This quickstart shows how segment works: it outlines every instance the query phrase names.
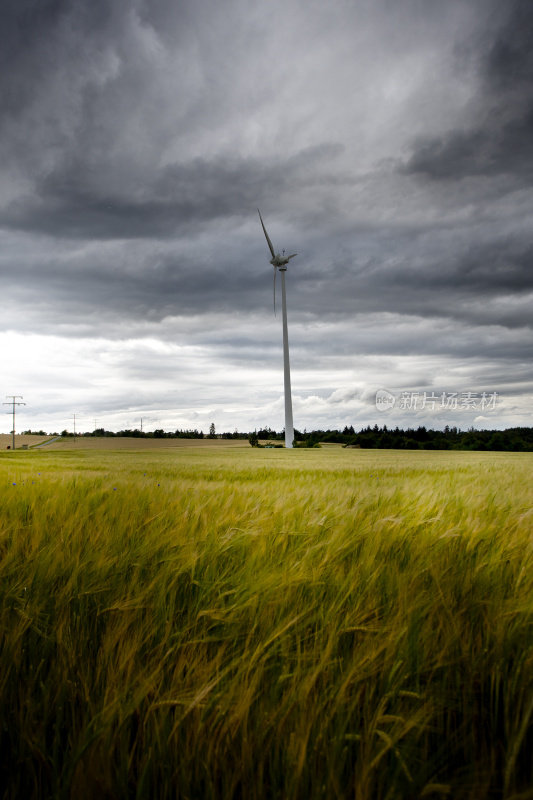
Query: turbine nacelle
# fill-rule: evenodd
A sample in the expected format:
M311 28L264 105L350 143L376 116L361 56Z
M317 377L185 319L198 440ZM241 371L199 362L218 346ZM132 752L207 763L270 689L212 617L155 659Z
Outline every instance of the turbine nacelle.
M278 252L269 262L276 268L286 270L288 264L290 259L294 258L297 254L292 254L286 257L284 253L281 256Z
M283 254L275 253L273 245L267 232L262 218L259 209L257 209L265 237L272 257L269 262L274 268L274 283L273 288L274 314L276 310L276 276L278 268L282 272L286 272L289 261L297 255L296 253L285 257L285 250L281 253Z
M276 268L285 270L290 260L298 254L292 254L286 257L285 255L285 251L281 254L275 252L271 241L269 237L260 213L258 208L258 213L267 243L272 256L270 263Z

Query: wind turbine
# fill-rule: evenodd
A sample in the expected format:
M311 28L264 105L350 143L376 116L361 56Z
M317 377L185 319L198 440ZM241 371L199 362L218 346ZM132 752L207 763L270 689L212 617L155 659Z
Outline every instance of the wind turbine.
M286 302L285 275L289 261L298 254L295 253L285 257L285 251L281 254L275 253L274 248L266 230L262 217L258 208L260 219L264 234L268 244L272 257L270 261L274 268L274 311L275 309L275 290L277 269L281 274L282 302L283 338L284 370L285 419L285 448L292 448L294 437L292 406L290 371Z

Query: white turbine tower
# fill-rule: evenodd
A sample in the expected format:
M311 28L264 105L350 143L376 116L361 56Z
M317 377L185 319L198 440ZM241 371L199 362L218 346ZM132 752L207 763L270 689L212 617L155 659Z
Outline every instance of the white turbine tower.
M289 354L285 281L285 274L289 261L298 254L294 253L286 257L283 250L283 254L275 253L272 243L267 232L259 210L258 210L260 220L272 257L270 261L274 268L274 311L275 309L275 296L276 274L278 269L281 274L282 301L283 337L284 373L285 415L285 448L292 448L294 437L292 405Z

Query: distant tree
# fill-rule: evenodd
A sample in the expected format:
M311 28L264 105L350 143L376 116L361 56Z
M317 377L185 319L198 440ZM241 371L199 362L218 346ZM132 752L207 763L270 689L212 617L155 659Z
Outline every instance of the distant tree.
M257 433L258 432L251 432L248 437L249 444L253 447L258 447L259 445L259 439Z
M209 430L208 438L212 439L216 438L215 425L214 423L211 423Z

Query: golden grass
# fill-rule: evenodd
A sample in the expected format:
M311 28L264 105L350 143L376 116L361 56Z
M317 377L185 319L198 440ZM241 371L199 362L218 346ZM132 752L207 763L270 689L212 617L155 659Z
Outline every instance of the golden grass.
M136 451L178 449L198 449L203 450L217 448L237 448L249 450L250 445L246 440L198 439L162 438L106 437L75 437L77 438L66 437L46 446L52 450L94 450L115 451L119 450Z
M0 622L3 631L0 682L2 716L0 785L6 797L358 798L451 797L457 798L532 797L533 639L533 458L532 454L368 451L327 448L319 450L258 450L217 441L205 446L130 452L79 449L6 453L0 459Z

